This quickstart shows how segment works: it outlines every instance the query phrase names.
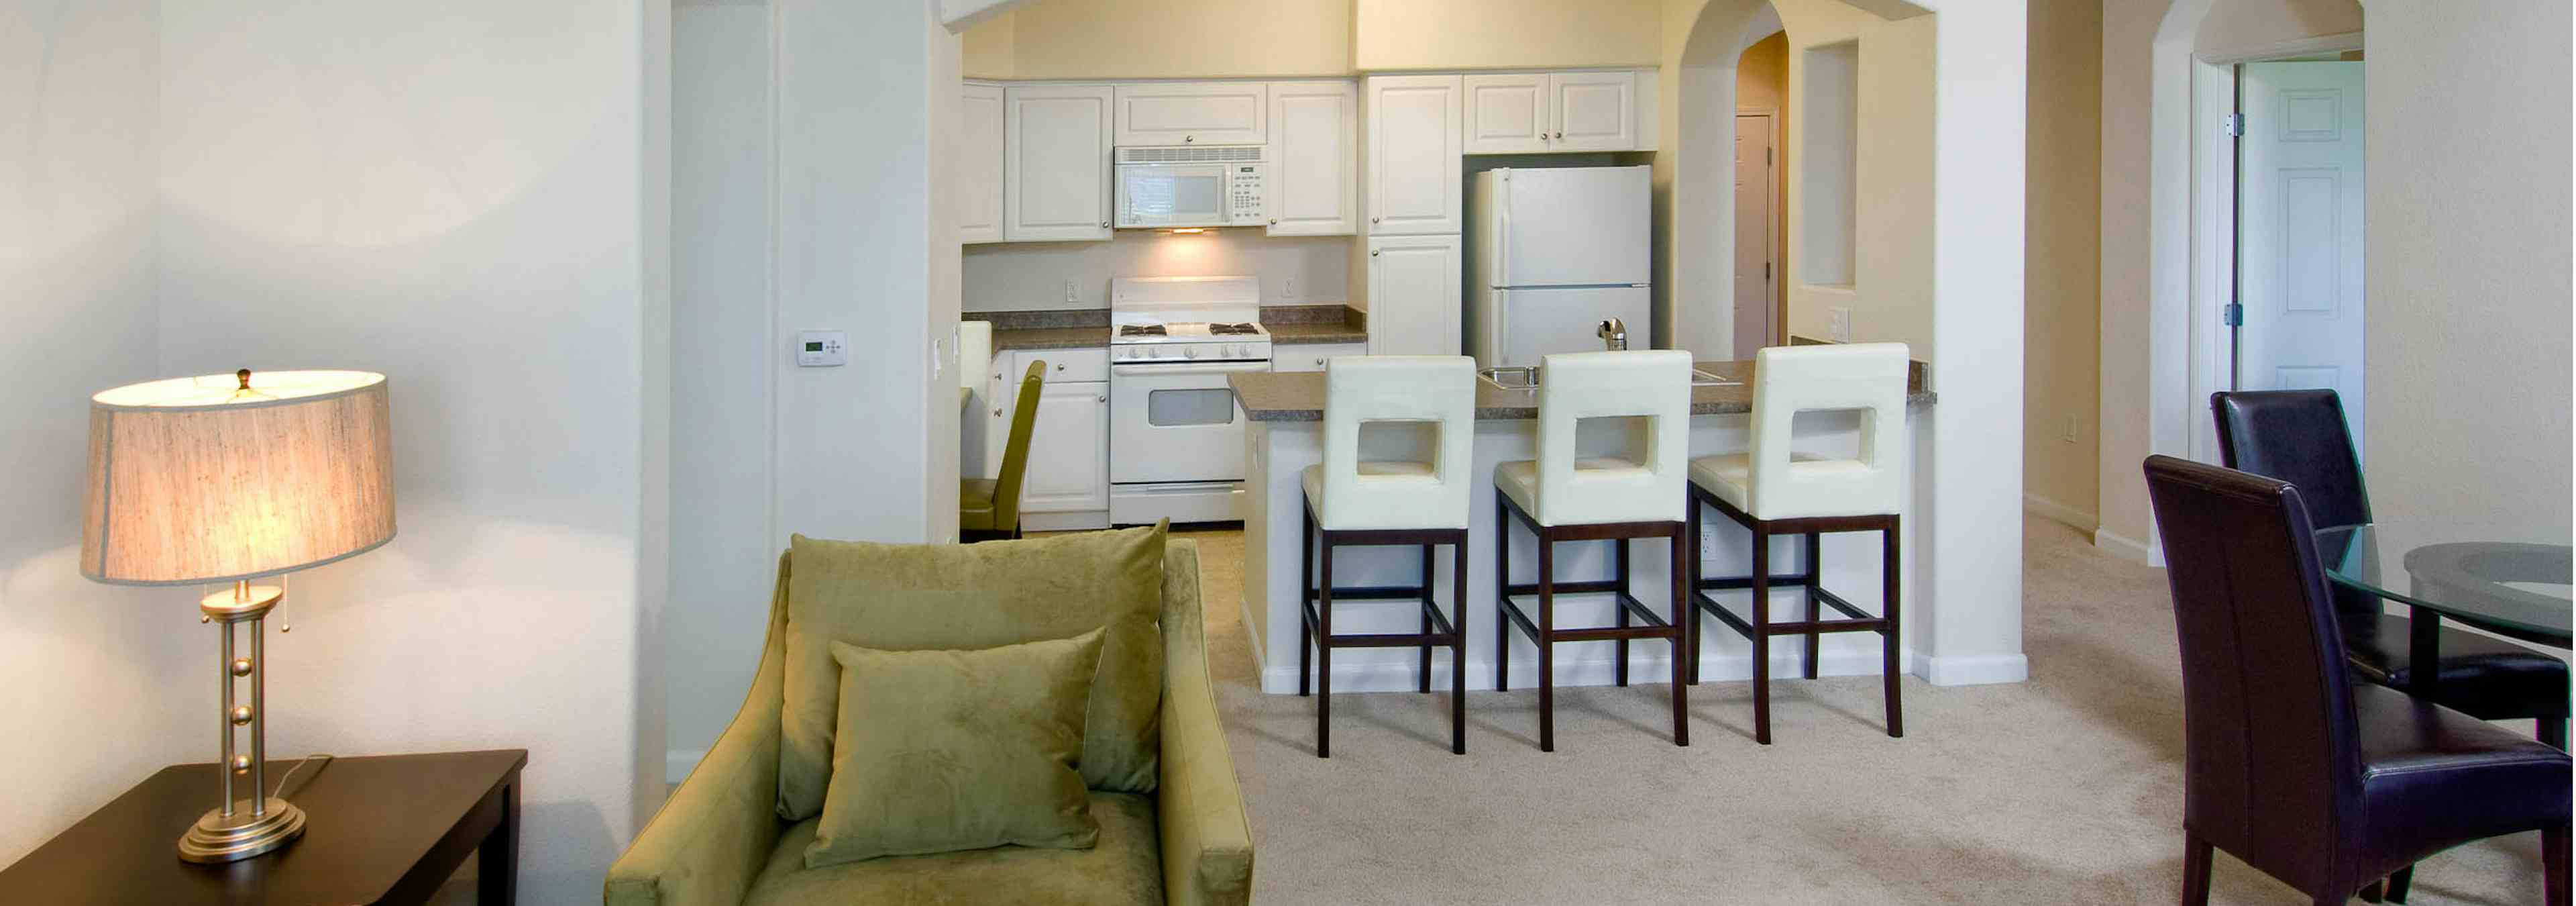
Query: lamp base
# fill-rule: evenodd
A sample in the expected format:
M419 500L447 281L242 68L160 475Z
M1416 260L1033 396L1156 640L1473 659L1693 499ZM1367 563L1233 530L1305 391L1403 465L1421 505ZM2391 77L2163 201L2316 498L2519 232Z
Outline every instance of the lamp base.
M249 800L237 801L233 816L225 817L220 808L207 812L179 839L177 846L180 859L196 863L223 863L254 857L279 849L299 837L306 828L306 817L300 809L280 798L268 797L265 801L265 815L254 816Z

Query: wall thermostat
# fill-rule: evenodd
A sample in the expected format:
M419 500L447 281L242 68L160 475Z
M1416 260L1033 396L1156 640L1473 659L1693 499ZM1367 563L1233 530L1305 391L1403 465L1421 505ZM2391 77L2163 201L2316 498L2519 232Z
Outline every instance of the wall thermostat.
M799 331L796 336L796 361L800 367L832 367L847 364L845 331L829 331Z

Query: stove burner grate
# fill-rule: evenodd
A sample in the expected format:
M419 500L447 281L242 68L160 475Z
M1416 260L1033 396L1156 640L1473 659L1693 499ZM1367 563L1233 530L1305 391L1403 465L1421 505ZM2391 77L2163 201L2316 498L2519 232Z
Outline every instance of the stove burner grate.
M1223 324L1210 324L1210 332L1215 335L1253 335L1258 333L1259 329L1256 325L1248 323L1241 323Z
M1168 332L1164 325L1157 324L1151 325L1131 325L1122 325L1119 332L1119 336L1166 336Z

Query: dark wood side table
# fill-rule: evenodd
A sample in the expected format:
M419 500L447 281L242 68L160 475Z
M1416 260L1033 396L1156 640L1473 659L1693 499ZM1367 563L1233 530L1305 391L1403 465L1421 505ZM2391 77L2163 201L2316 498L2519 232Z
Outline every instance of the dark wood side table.
M307 832L278 852L224 865L197 865L179 860L175 841L219 796L214 763L186 764L164 768L0 873L0 902L53 904L276 904L282 906L425 903L472 854L479 854L479 901L485 905L515 902L523 749L337 758L309 780L299 774L287 797L308 814ZM294 763L282 760L271 764L272 777Z

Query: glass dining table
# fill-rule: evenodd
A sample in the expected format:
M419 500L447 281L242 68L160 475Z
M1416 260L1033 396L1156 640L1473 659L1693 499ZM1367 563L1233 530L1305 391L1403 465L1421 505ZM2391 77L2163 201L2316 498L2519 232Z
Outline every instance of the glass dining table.
M2576 555L2565 537L2455 521L2387 522L2328 528L2315 532L2318 550L2331 582L2413 608L2410 654L2414 663L2431 663L2438 655L2439 622L2443 618L2522 641L2563 649L2571 648L2571 573L2576 571Z

